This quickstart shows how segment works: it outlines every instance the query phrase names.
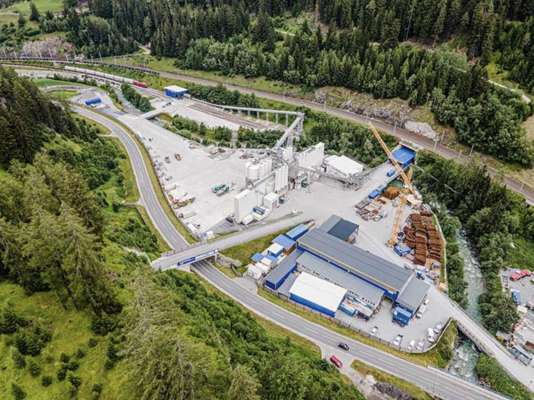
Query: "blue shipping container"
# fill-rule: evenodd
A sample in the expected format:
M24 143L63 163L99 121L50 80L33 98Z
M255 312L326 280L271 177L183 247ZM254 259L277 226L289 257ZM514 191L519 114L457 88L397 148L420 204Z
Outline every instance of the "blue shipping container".
M100 98L98 97L94 97L96 98L93 98L85 100L85 105L89 106L92 105L98 104L102 102Z

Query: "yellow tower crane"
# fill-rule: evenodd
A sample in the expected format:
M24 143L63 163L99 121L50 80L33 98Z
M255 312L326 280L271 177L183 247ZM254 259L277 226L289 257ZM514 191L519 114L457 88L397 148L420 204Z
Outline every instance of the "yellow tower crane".
M403 210L406 203L406 197L407 193L416 194L411 181L413 171L410 169L407 175L404 171L395 158L385 142L384 142L379 133L372 123L368 123L373 134L386 154L388 158L403 181L404 187L400 194L398 207L396 211L390 237L387 243L391 248L396 244L402 218Z

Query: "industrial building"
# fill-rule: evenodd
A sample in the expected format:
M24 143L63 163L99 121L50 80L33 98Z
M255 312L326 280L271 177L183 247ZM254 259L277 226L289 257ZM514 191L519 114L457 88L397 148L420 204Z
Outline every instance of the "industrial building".
M378 308L384 296L394 303L393 320L405 326L415 314L425 298L429 288L428 284L417 278L414 272L404 268L372 254L350 243L352 237L357 230L357 225L334 215L321 226L308 232L302 233L295 239L297 249L285 257L283 261L269 272L264 280L265 286L272 290L278 290L293 273L311 275L320 280L345 289L345 294L339 304L339 310L352 315L356 313L363 318L370 318ZM305 297L314 290L300 290L295 294L290 287L288 296L295 301L331 316L331 305L339 298L327 292L322 296ZM316 285L315 292L320 292L322 287L317 280L306 278L306 285ZM294 286L298 279L293 282Z
M343 155L341 156L333 155L325 158L324 161L325 169L327 174L333 177L336 177L343 180L350 180L363 172L364 166L361 164Z
M332 317L334 316L345 297L347 290L344 288L314 276L305 272L301 272L289 290L291 300L309 307Z
M188 90L184 88L175 85L171 85L164 88L164 93L166 96L179 99L184 97Z
M352 222L335 215L332 216L317 229L319 229L341 240L351 243L355 242L358 234L359 226Z

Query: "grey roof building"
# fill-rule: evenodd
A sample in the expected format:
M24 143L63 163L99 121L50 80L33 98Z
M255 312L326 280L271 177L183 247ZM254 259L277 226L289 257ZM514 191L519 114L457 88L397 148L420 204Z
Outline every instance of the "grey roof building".
M397 298L396 302L401 306L407 309L412 311L416 311L419 307L423 301L429 289L429 284L415 277L413 274L406 285L402 290Z
M409 279L413 276L412 272L366 251L356 246L350 244L320 229L314 229L302 237L298 240L298 245L300 249L309 251L317 256L322 257L338 266L379 287L390 293L390 295L395 297L405 286Z
M336 215L332 215L317 229L321 230L341 240L350 242L354 240L357 233L358 233L359 227L358 225L350 221L343 219Z

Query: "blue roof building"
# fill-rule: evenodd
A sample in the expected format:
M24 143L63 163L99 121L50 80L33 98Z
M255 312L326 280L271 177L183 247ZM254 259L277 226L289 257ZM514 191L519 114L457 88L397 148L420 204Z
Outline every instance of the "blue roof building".
M413 150L405 146L401 145L400 147L392 152L392 154L396 161L404 168L408 167L409 165L414 163L415 162L416 152Z

